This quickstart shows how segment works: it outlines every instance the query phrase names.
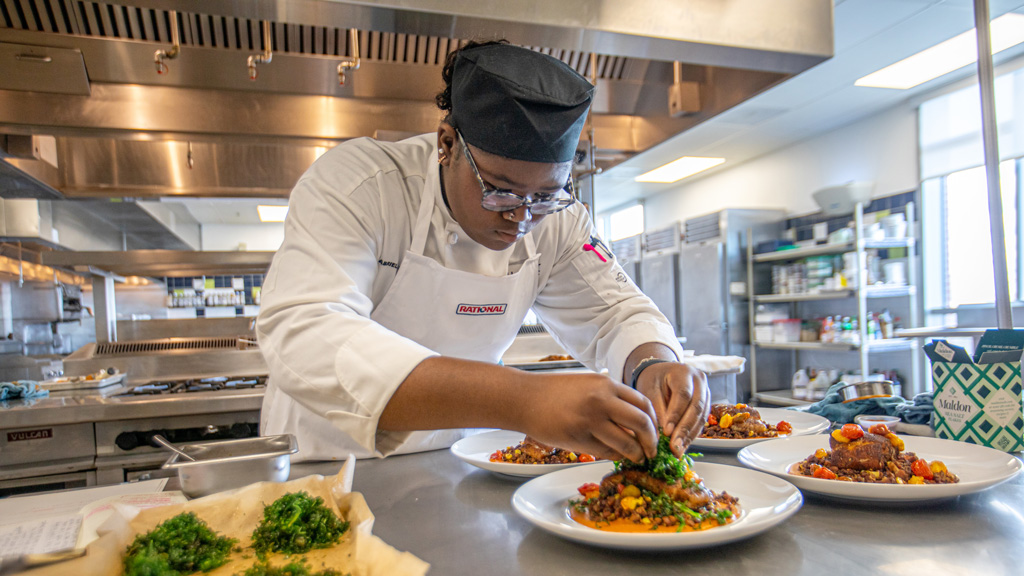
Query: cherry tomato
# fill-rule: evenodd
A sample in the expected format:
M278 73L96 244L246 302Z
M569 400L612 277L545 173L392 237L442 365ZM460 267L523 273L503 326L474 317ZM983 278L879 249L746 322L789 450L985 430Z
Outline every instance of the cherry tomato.
M591 455L583 453L578 457L578 461L582 463L589 462L593 462L595 461L595 457Z
M780 421L776 426L777 431L781 434L788 434L792 432L792 428L791 424L785 421Z
M927 462L923 459L917 459L911 465L911 470L914 475L919 476L925 479L933 479L933 474Z
M717 417L712 414L709 414L707 422L709 426L714 426L718 425L718 421Z
M589 497L588 494L599 492L599 485L595 483L585 483L578 488L578 492L585 497Z
M863 429L859 425L855 424L845 424L841 429L841 434L847 438L851 440L855 440L859 438L863 437L864 433Z
M823 479L827 479L832 480L837 479L837 475L833 472L827 468L823 467L819 467L813 472L813 477Z
M497 450L489 456L489 460L493 462L499 462L503 461L503 456L501 450Z

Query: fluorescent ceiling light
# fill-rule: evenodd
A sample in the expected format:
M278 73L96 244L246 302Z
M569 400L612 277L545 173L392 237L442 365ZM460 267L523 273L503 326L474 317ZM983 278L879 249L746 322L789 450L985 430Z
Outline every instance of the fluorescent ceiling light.
M671 183L716 166L725 162L725 158L691 157L687 156L678 159L663 166L636 177L635 182L666 183Z
M257 208L261 222L284 222L288 209L288 205L258 205Z
M977 60L976 30L971 30L859 79L855 82L856 86L898 89L908 89L973 63ZM1008 13L990 22L992 53L994 54L1024 42L1024 14Z

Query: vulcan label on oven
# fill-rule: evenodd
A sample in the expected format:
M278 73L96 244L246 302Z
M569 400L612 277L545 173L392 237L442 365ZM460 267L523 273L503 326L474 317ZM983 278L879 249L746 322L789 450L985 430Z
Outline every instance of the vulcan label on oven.
M11 442L33 440L52 438L53 436L53 431L52 427L47 429L26 430L11 432L7 432L7 441Z
M508 304L487 304L483 305L471 304L463 304L465 303L457 305L456 313L460 315L501 315L505 313Z

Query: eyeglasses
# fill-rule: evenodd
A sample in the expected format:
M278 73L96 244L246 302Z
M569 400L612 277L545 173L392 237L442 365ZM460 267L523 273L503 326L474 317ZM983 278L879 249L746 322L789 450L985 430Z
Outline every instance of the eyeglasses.
M545 215L561 211L576 202L576 196L573 179L571 173L565 186L556 192L552 193L535 194L532 201L509 190L490 187L484 182L466 143L460 131L456 130L459 141L482 190L481 206L488 211L501 212L514 210L524 206L532 213Z

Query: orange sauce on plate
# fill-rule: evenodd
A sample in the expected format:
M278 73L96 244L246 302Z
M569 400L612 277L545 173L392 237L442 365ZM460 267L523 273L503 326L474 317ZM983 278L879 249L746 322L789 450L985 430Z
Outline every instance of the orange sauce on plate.
M632 533L677 533L701 531L722 526L715 517L702 521L698 528L693 528L687 525L681 528L677 526L654 526L632 522L626 519L618 519L611 521L596 521L591 519L586 511L577 511L571 504L567 510L569 517L578 523L593 529L609 532ZM738 519L739 513L726 521L727 525Z

